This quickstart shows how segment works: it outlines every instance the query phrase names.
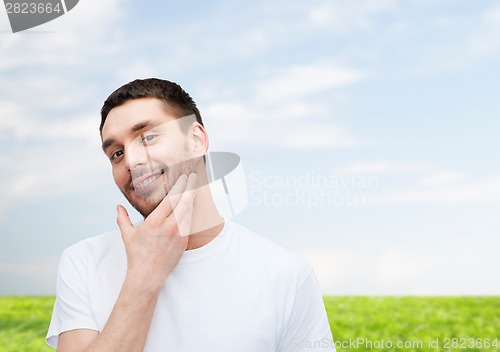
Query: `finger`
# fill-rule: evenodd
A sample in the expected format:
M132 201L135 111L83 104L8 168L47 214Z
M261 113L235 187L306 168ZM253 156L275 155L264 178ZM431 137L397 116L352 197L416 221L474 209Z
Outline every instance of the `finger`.
M131 222L129 215L126 209L121 205L117 205L117 218L116 220L120 230L122 236L126 233L127 233L134 227Z
M181 237L184 237L190 235L191 231L192 217L193 211L193 207L189 207L186 211L182 216L178 224L178 232ZM174 211L175 213L175 208Z
M148 217L150 221L154 221L164 219L170 215L173 209L177 204L182 194L186 187L188 179L187 175L183 174L178 177L178 178L168 193L155 209Z
M187 179L187 183L185 189L180 196L180 198L174 206L174 211L178 207L180 207L179 211L182 213L189 207L192 205L196 192L198 176L194 173L191 173Z
M173 215L177 223L180 224L180 222L184 216L187 211L192 211L193 204L196 193L197 178L196 174L193 173L189 176L185 191L182 194L181 198L176 205L173 210Z
M187 180L187 184L185 190L185 191L189 191L194 190L197 188L198 175L197 174L193 172L194 173L190 173Z
M174 209L182 198L185 192L192 188L193 186L193 182L195 182L197 175L193 173L192 173L188 176L184 174L183 175L182 174L183 178L182 188L180 187L177 189L172 189L172 190L168 195L170 199L170 202L172 206L172 209Z

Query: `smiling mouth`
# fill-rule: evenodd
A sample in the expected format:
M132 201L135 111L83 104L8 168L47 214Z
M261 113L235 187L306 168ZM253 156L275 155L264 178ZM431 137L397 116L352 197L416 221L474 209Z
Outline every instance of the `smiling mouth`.
M148 193L152 190L157 186L157 181L161 179L161 177L164 173L163 169L156 172L144 175L136 179L131 182L131 186L137 194L144 194Z

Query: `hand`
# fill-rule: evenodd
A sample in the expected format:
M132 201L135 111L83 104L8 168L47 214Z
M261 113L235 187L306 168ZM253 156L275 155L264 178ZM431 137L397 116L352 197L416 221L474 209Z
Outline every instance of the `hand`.
M141 226L135 227L131 222L128 214L124 207L119 204L117 208L118 212L117 221L125 245L128 263L127 275L132 275L139 285L155 288L160 288L170 273L178 263L188 244L188 236L190 232L194 198L196 193L197 175L192 172L189 176L181 175L165 198L159 204L156 208L145 220Z

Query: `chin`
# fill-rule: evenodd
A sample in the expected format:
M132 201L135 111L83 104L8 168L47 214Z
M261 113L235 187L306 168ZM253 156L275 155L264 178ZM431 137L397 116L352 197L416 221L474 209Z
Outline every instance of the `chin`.
M144 204L146 202L141 202L142 204L137 204L131 203L132 206L145 218L151 214L154 211L161 201L162 200L155 200L157 201L152 200L148 200L147 204Z
M164 198L166 195L164 194L155 196L147 197L137 197L132 190L132 195L123 193L125 197L132 206L145 218L151 214L156 208Z

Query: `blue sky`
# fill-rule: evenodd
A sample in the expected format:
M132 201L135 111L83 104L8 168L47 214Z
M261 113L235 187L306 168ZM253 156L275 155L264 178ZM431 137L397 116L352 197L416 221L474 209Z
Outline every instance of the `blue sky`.
M324 294L500 294L500 249L500 168L498 159L500 60L500 7L496 1L360 1L148 2L105 0L82 0L71 12L49 23L21 33L11 34L6 12L0 11L0 159L3 190L0 202L0 294L53 294L59 255L70 244L115 228L115 204L125 202L113 183L108 162L101 151L98 130L100 106L111 91L133 79L155 76L179 82L197 101L205 121L212 150L232 151L240 155L245 169L250 203L234 220L306 257L314 265Z

